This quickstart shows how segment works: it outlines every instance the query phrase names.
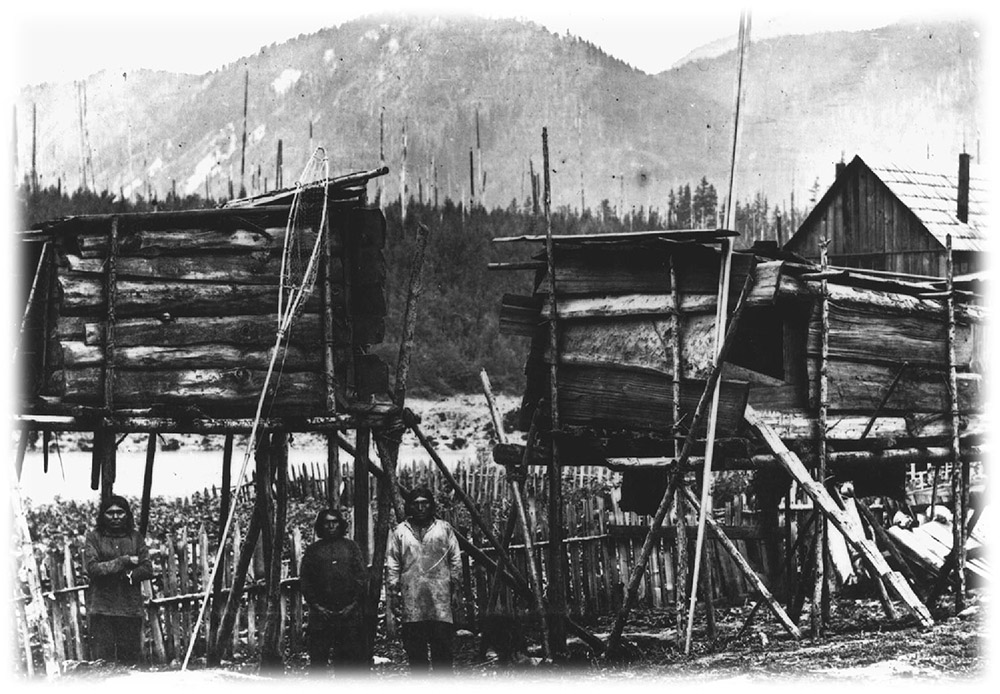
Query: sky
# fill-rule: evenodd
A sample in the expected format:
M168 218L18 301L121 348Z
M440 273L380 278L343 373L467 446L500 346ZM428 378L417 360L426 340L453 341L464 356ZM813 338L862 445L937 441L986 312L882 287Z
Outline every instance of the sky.
M258 51L261 47L342 23L362 15L385 11L470 12L489 17L515 17L534 21L557 33L569 32L594 43L612 55L643 71L654 73L667 69L690 51L712 41L737 34L740 10L749 8L752 22L751 38L834 29L857 30L879 27L918 12L932 12L930 2L865 2L843 0L833 9L802 9L806 3L767 1L743 4L727 0L693 2L694 7L680 9L667 3L642 0L576 0L515 0L481 3L453 0L368 0L362 3L316 2L312 0L285 0L267 3L227 0L172 0L169 10L140 6L133 0L28 0L7 11L5 50L11 53L7 64L14 88L47 81L73 81L102 70L148 68L203 74Z

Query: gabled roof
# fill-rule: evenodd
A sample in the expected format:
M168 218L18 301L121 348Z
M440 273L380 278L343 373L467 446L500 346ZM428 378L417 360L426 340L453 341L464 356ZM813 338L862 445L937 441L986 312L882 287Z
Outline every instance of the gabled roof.
M949 233L952 238L952 249L958 251L987 251L987 184L984 180L970 177L968 222L960 222L957 216L958 180L957 171L953 174L923 172L890 163L870 165L856 155L815 206L786 245L787 246L822 213L842 188L846 179L859 167L866 168L883 183L896 198L912 212L930 234L945 248Z
M944 246L949 233L952 237L953 250L966 251L986 251L986 205L987 189L983 180L970 177L968 223L962 223L957 216L958 177L956 171L954 175L920 172L893 164L879 165L872 164L868 167L890 190L898 199L912 211L934 237Z

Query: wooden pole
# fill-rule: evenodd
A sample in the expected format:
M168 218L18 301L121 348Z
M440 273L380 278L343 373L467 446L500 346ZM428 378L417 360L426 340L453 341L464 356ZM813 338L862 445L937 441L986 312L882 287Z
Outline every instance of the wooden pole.
M960 455L960 419L958 399L956 357L956 335L952 238L950 234L946 237L947 324L948 384L950 407L951 440L952 458L951 462L953 511L953 551L956 557L955 607L956 614L965 609L966 582L965 577L966 553L966 542L965 527L968 520L968 463L962 463Z
M245 158L247 138L248 104L248 95L249 71L247 70L245 74L244 93L243 118L243 129L241 151L240 186L240 192L239 194L241 198L246 196L245 179Z
M827 375L829 358L829 308L827 280L823 279L820 283L821 346L819 376L819 389L817 446L818 456L816 473L817 483L826 486L827 451L828 379ZM817 526L817 544L813 590L811 605L811 627L813 638L819 638L824 634L823 589L827 569L826 560L828 542L825 519L820 517ZM821 272L826 272L828 265L827 249L829 241L823 238L819 243Z
M353 512L354 538L361 550L367 564L371 558L371 546L369 542L369 510L370 496L369 473L371 437L371 429L367 427L361 427L356 430L356 453L354 459L354 487Z
M688 608L687 624L685 640L685 654L690 653L690 646L697 595L697 590L700 567L704 560L702 554L704 548L705 518L711 511L712 464L716 434L720 392L717 384L713 389L708 425L702 474L701 500L695 552L695 562ZM726 332L726 320L732 264L732 242L728 239L724 239L720 261L720 271L717 300L715 331L715 356L720 355ZM712 595L705 594L707 617L712 620Z
M281 594L282 563L288 502L287 485L288 435L284 433L273 433L269 447L270 466L275 482L274 527L272 534L272 542L267 573L267 604L260 657L261 668L280 668L282 664L282 651L281 647L282 625Z
M147 535L150 510L152 481L157 443L157 435L155 431L148 434L141 504L139 530L143 536Z
M675 457L679 454L680 383L683 376L681 355L683 322L681 312L681 301L675 257L672 253L668 259L668 265L671 287L671 299L673 310L670 317L671 329L671 352L673 380L672 384L672 395L671 454ZM675 611L677 623L676 636L678 647L684 642L680 625L680 615L684 614L687 597L687 583L689 571L688 558L688 542L686 516L686 507L683 494L679 488L674 500L675 550Z
M234 445L234 436L232 433L225 435L223 455L219 521L219 531L220 543L224 543L227 523L232 501L232 479L231 468ZM213 594L212 609L209 627L209 645L217 642L224 606L218 601L223 587L224 576L220 566L220 570L215 570L212 585ZM208 648L208 661L214 665L218 665L221 661L214 658L218 655L213 648ZM225 562L225 552L219 552L220 561Z
M46 241L43 245L29 292L20 324L18 341L15 345L12 361L16 364L20 346L27 328L28 321L36 301L36 296L40 279L43 274L47 257L49 253L50 246L50 242Z
M898 597L905 602L924 627L930 628L935 623L929 612L900 573L892 570L875 544L867 539L863 532L845 512L841 510L827 492L824 486L816 482L794 452L790 451L774 430L748 404L744 418L778 457L782 464L811 499L818 510L829 519L866 563L881 577Z
M748 274L727 329L726 336L716 358L694 413L689 430L676 465L676 472L672 475L668 486L650 523L649 530L629 580L623 605L614 623L608 642L607 654L618 654L624 625L629 613L637 598L637 591L658 532L668 511L672 505L674 496L682 479L683 471L691 454L697 431L706 413L712 392L721 376L722 364L732 345L738 324L754 282L754 273L752 267Z
M404 117L402 129L402 157L400 171L400 188L399 192L401 220L401 225L405 225L407 210L406 181L407 155L407 127L408 117Z
M60 677L60 668L55 654L54 637L46 606L46 601L42 594L38 567L19 483L14 473L14 468L9 467L9 485L14 524L18 539L22 577L27 585L30 601L25 604L23 609L29 625L34 629L40 641L47 679ZM30 661L30 643L26 639L25 646L26 654Z
M721 545L747 579L754 587L768 607L792 636L797 639L801 637L801 633L736 546L725 534L723 530L711 516L706 516L706 524ZM697 512L699 510L698 501L694 494L687 486L683 484L679 486L679 491Z
M26 428L22 431L18 440L17 447L15 452L14 467L16 475L16 479L20 480L23 467L23 462L26 454L27 444L32 432L31 430Z
M551 192L549 151L547 127L542 129L544 184L544 210L546 229L546 246L549 322L549 344L551 359L549 371L550 431L551 456L548 469L549 485L549 570L548 593L550 650L553 657L562 657L566 650L566 632L565 628L566 604L565 584L566 576L563 517L562 472L558 441L560 426L558 394L558 374L559 350L555 270L556 266L551 216Z
M549 638L540 572L535 560L533 529L525 509L523 494L523 483L520 471L516 473L508 468L507 478L516 513L521 525L526 557L533 596L533 605L540 620L543 632L542 643L546 658L551 658ZM505 443L506 439L503 429L501 417L496 405L487 372L483 369L480 374L483 390L497 435L498 442ZM525 454L526 459L533 445L537 423L538 409L536 407L529 430ZM486 609L493 607L491 601L494 595L494 588L499 578L499 574L494 574L494 584L491 588ZM509 546L509 537L505 537L503 545L506 550ZM522 465L522 470L526 469L526 465Z
M259 497L255 501L255 506L250 518L246 536L241 547L240 552L233 574L233 582L228 595L219 628L212 643L211 649L212 653L211 660L219 663L233 629L239 609L243 591L250 565L260 536L261 528L265 521L262 507L263 499Z

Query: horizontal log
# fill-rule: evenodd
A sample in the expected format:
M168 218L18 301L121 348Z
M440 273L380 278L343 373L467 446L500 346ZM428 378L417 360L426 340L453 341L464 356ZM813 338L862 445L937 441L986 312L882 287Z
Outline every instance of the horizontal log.
M559 400L560 420L568 424L575 424L646 429L657 431L671 431L673 426L673 413L672 378L661 374L616 368L604 368L585 366L565 366L559 370ZM747 384L723 381L720 386L720 403L718 419L718 430L722 435L736 431L741 422L747 398ZM704 381L681 380L680 425L691 420L698 401L704 389Z
M220 316L269 314L277 311L277 285L230 285L226 283L197 283L124 280L117 284L116 313L119 317L156 316L166 313L176 316ZM67 315L88 315L96 318L106 311L102 280L85 276L64 274L59 277L59 285L62 292L61 313ZM304 310L316 314L319 308L318 294L314 291L306 300ZM341 288L333 285L334 295L338 296Z
M828 296L832 304L860 306L882 313L936 317L944 321L946 314L945 302L938 300L922 299L909 295L881 290L855 287L828 282L827 287ZM815 300L821 296L820 283L808 283L783 273L778 286L778 297L782 298ZM987 314L983 307L966 303L956 303L956 319L962 322L983 322Z
M252 253L175 256L135 257L125 256L119 257L115 267L118 279L180 280L206 282L226 282L232 284L278 284L282 274L280 254L272 254L265 252ZM106 262L104 258L86 258L68 253L64 258L66 268L77 273L103 276ZM342 263L338 257L332 262L334 283L342 283L343 278Z
M502 297L499 321L499 330L500 334L517 335L529 337L534 336L541 322L540 311L542 304L541 296L523 296L511 294L506 294Z
M894 365L868 364L832 358L827 364L828 408L833 411L875 412L899 369ZM903 372L882 411L887 412L945 412L950 409L946 368L908 367ZM982 377L977 374L959 373L958 378L959 411L963 413L981 410L984 406L982 395ZM810 401L815 407L818 395L818 359L810 357L807 361L810 384Z
M642 316L670 316L674 313L673 298L670 294L631 294L605 295L590 297L572 297L559 302L556 309L558 318L562 320L595 319ZM716 294L683 294L679 297L681 313L715 313ZM549 307L544 304L541 309L541 317L547 320L551 314Z
M177 227L162 229L120 229L119 252L122 256L142 256L149 257L167 254L189 255L193 253L247 251L282 252L286 230L285 225L266 228L248 226L241 228L191 228ZM76 236L76 242L81 256L91 258L106 256L108 239L105 231L94 233L81 233ZM315 230L310 230L310 237L315 241ZM239 218L236 212L234 219Z
M878 416L867 438L875 440L917 439L937 439L951 436L950 417L942 413L908 413L904 415L894 414L885 414ZM819 431L817 418L813 412L805 408L785 409L760 409L755 407L758 417L778 433L782 440L816 440ZM827 437L828 441L857 442L870 420L870 414L837 413L829 418ZM983 437L988 433L986 417L980 413L966 413L961 418L963 436Z
M277 314L264 315L209 317L179 317L166 321L155 318L136 318L117 321L115 327L116 347L153 346L180 346L217 343L250 347L270 347L274 345L278 326ZM321 316L314 313L303 313L297 317L286 337L287 343L295 347L316 349L322 338ZM104 323L86 322L84 336L85 344L97 346L104 345ZM350 339L341 317L334 321L334 343L340 345L350 345ZM81 319L69 317L66 321L78 321Z
M941 446L928 446L849 451L828 451L826 460L832 472L836 472L840 469L854 469L858 466L876 466L888 464L911 463L939 464L950 461L952 456L950 448ZM717 452L713 460L713 470L739 469L754 470L780 468L780 461L773 454L757 454L748 458L728 457ZM648 468L675 468L678 460L673 457L620 457L606 459L606 464L613 469ZM982 461L986 450L979 444L966 443L962 448L962 460ZM704 458L691 456L688 465L689 469L698 469ZM818 457L800 454L800 459L808 465L817 464Z
M922 314L894 314L876 310L872 307L853 304L841 305L831 302L829 306L829 354L831 358L859 359L887 363L935 364L942 366L948 364L947 326L944 321ZM956 363L960 365L972 363L974 350L973 332L968 324L956 326ZM820 349L821 329L818 304L810 320L807 348L810 354L818 355ZM872 349L872 345L878 345L878 349Z
M238 347L230 344L199 344L172 346L147 345L133 346L120 346L116 348L114 361L116 369L145 371L191 369L235 369L242 368L266 370L271 362L273 348ZM275 366L292 371L309 371L322 372L322 354L320 350L305 350L295 345L282 345L277 354ZM62 342L62 367L71 369L96 366L104 364L104 348L79 342Z
M649 293L670 294L672 290L667 262L673 256L680 294L712 294L717 291L720 255L716 250L696 244L671 244L644 246L559 248L556 267L557 291L561 300L570 295ZM734 302L743 283L743 279L754 261L752 256L745 254L735 254L733 258L733 283L734 288L729 301Z
M627 367L658 372L672 377L672 329L670 319L637 316L603 320L569 321L560 324L558 335L560 364L605 367ZM707 376L712 367L714 336L714 315L683 316L681 327L681 377ZM542 355L545 362L551 363L550 352L547 344Z
M96 425L118 433L150 432L219 434L224 433L249 433L255 424L253 418L216 417L212 418L202 418L115 414L104 416L77 417L71 416L56 419L49 415L17 414L14 418L14 426L21 429L59 431L93 431ZM288 416L265 418L258 422L258 431L313 432L343 431L363 427L381 428L393 426L398 419L398 409L391 403L367 403L355 411L326 416Z
M245 409L251 411L255 408L264 382L266 371L243 368L229 369L197 369L170 371L120 371L116 373L114 388L114 401L119 407L138 406L152 407L159 404L194 406L201 409L220 406ZM325 414L325 387L323 375L304 372L283 372L271 380L269 399L274 407L279 407L290 412ZM83 368L79 369L65 369L60 372L64 385L62 396L67 403L96 403L103 398L101 368Z

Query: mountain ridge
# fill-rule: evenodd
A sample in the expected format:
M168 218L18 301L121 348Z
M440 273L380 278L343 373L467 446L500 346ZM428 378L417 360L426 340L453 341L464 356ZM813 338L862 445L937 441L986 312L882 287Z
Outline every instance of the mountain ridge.
M282 141L282 183L290 186L314 146L322 143L330 154L333 174L379 166L381 148L392 173L380 180L385 196L396 199L403 181L403 130L406 134L405 184L411 197L430 198L434 189L456 201L473 197L491 207L524 202L531 194L530 175L541 171L541 130L548 129L553 204L595 209L605 199L614 207L665 207L669 190L705 177L721 189L729 174L735 54L696 58L650 76L578 37L555 34L532 22L453 16L408 17L373 15L271 45L203 75L140 71L123 75L101 73L86 80L86 138L80 128L81 93L72 85L37 85L21 90L17 108L19 178L31 169L32 105L38 117L36 157L42 185L78 186L84 151L90 150L95 186L126 195L151 190L161 197L171 188L226 197L229 182L250 192L275 185L278 141ZM750 47L736 180L739 200L763 194L775 202L788 200L792 191L801 206L815 180L831 181L835 161L858 154L883 159L935 158L950 161L983 125L981 36L972 21L941 21L895 24L877 30L789 36L754 41ZM246 157L241 156L244 86L249 96ZM476 160L470 182L470 150Z

